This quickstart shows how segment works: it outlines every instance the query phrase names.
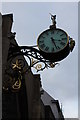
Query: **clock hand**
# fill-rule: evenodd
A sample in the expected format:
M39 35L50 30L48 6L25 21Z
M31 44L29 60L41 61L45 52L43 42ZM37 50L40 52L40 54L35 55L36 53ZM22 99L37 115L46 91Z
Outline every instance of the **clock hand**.
M62 40L55 39L53 40L60 41Z
M56 39L52 37L50 38L57 41L62 41L60 39Z
M57 47L55 43L53 38L51 36L51 38L52 42L55 46L57 50Z

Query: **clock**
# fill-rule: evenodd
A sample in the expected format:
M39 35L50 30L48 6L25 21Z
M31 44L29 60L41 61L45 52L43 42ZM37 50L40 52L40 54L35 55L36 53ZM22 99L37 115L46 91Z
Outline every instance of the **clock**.
M44 58L49 59L47 60L55 61L53 62L59 61L66 57L69 53L69 37L67 33L63 30L58 28L54 29L48 29L42 32L39 36L37 40L37 43L38 47L42 54Z

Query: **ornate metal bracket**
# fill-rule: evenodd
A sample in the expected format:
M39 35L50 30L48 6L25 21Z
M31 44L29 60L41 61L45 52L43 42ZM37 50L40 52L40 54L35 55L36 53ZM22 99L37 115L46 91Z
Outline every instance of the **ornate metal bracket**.
M40 51L37 49L33 47L29 46L15 46L17 47L12 47L8 50L11 51L9 53L8 60L12 59L11 60L12 62L13 58L15 58L17 56L22 55L26 56L29 60L30 62L28 68L27 67L26 71L30 69L32 67L34 67L37 71L37 72L41 70L44 70L46 68L51 68L56 67L54 66L58 64L59 63L54 63L49 60L47 60L42 56ZM43 65L37 63L44 63L44 67L41 66ZM34 66L37 64L37 65L35 68Z
M31 67L35 68L38 73L38 71L42 71L46 68L53 68L59 63L54 63L48 60L44 59L44 58L41 54L41 52L37 49L31 46L30 47L28 46L16 46L12 44L11 43L9 50L8 59L7 57L8 64L6 65L5 72L5 81L3 83L3 89L6 90L10 90L14 92L19 91L21 87L21 82L23 78L24 74L30 70L31 70ZM25 57L19 57L22 56L26 56L29 60L28 66L27 63L24 58Z

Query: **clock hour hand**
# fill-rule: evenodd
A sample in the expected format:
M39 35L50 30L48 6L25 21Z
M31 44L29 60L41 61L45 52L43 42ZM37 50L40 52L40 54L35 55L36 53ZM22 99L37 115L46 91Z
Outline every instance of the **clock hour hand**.
M56 48L57 50L57 47L55 43L53 38L51 37L52 42Z

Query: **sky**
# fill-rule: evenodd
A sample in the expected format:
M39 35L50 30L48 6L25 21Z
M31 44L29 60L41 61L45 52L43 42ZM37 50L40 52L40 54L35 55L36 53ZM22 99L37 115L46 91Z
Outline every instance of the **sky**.
M65 30L68 34L71 37L75 40L76 44L74 50L63 60L59 62L61 64L52 69L45 69L42 73L42 71L37 73L33 68L32 70L34 74L40 74L41 76L42 87L51 95L54 99L59 100L60 106L62 103L62 108L63 114L65 118L78 118L78 3L76 2L20 2L10 2L12 3L7 2L3 2L2 5L2 14L8 14L13 13L13 23L12 32L16 32L16 39L19 45L36 45L37 43L37 39L39 34L45 30L48 29L52 22L51 23L50 14L48 13L53 13L51 14L56 15L56 23L57 21L56 27Z

